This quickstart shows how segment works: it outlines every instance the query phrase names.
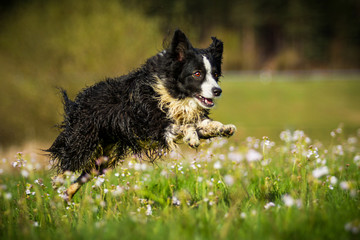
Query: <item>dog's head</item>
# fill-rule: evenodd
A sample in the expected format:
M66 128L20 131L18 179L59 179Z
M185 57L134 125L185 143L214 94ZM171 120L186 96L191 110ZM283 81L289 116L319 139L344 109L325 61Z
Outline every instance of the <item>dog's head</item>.
M165 85L168 91L173 98L178 99L192 98L199 106L205 109L211 109L214 105L214 98L219 97L222 91L218 84L219 78L221 75L221 69L223 49L223 42L212 36L212 42L208 48L204 49L193 48L190 42L182 31L176 30L174 34L170 47L165 52L169 61L167 65L170 69L167 69L168 77Z

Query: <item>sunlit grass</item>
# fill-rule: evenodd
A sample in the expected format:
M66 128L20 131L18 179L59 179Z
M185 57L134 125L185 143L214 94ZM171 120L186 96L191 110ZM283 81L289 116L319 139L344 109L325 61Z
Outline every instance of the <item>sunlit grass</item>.
M293 74L285 75L278 74L270 75L267 79L263 79L262 74L234 75L225 73L221 85L223 93L216 107L211 116L215 119L225 123L231 123L236 125L238 129L238 136L244 137L250 135L260 138L264 135L269 136L275 140L279 139L279 132L283 129L290 129L293 131L300 128L307 132L313 139L317 139L323 142L329 143L329 133L332 129L337 127L340 123L344 123L344 131L349 134L355 132L360 126L360 94L357 93L360 88L359 75L291 75Z
M355 133L350 137L344 134L342 128L338 128L329 133L330 143L326 145L312 140L302 131L281 131L279 142L265 137L261 139L250 137L237 143L223 139L204 142L199 151L186 151L182 153L171 153L162 160L153 165L133 157L126 160L124 164L86 184L77 194L71 203L65 203L62 197L63 192L75 177L72 173L67 173L56 189L52 189L49 166L40 164L37 159L20 153L13 159L3 159L0 172L0 238L5 239L37 239L41 238L62 239L114 238L119 236L123 239L296 239L355 239L360 233L359 184L360 176L359 172L360 162L359 133Z

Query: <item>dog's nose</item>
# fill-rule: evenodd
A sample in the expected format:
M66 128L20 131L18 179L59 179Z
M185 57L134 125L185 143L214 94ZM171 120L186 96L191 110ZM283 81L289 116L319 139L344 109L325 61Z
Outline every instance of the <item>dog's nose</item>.
M220 96L222 92L222 89L217 87L213 87L215 88L212 88L212 93L213 91L214 96Z

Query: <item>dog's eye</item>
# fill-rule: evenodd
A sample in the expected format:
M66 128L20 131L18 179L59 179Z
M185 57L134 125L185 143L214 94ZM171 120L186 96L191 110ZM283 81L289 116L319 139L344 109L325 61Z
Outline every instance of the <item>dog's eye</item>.
M201 76L201 72L199 71L197 71L193 73L193 76L196 78L200 78Z
M219 75L216 71L214 74L215 79L216 78L220 77L219 76Z

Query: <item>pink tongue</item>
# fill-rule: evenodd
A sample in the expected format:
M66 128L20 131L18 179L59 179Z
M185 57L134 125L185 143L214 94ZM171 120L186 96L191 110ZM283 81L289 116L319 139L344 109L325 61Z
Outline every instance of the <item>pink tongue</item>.
M213 104L212 100L205 98L204 97L204 102L208 105L212 105Z

